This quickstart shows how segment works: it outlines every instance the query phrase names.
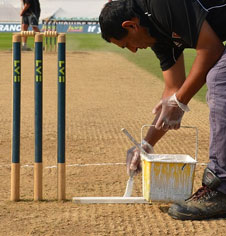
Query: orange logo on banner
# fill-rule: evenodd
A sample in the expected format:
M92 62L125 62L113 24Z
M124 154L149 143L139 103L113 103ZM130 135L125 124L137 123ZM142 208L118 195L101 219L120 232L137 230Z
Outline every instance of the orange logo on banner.
M68 31L69 32L83 32L83 26L69 26Z

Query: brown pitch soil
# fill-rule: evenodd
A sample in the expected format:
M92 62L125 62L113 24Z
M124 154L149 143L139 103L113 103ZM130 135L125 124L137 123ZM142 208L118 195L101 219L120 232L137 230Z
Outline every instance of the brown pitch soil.
M140 129L143 124L150 124L154 117L151 112L153 107L159 100L163 87L163 83L150 74L131 63L119 55L107 52L76 52L67 54L67 115L66 142L67 202L56 202L57 188L56 163L57 115L57 60L55 54L44 54L44 68L43 145L43 202L33 202L33 171L34 149L34 105L33 52L25 52L22 56L22 105L21 128L21 187L20 191L21 201L17 202L10 202L11 139L12 107L12 59L11 52L0 52L0 69L1 73L0 86L0 108L1 112L0 123L0 235L4 236L45 235L64 236L83 235L126 235L130 236L143 235L225 235L226 223L224 218L200 221L181 221L173 220L167 213L169 204L164 203L142 204L96 204L85 205L72 203L71 199L75 196L122 196L125 190L127 178L125 163L125 151L132 146L129 140L120 130L124 127L138 140L140 140ZM195 175L194 191L200 186L203 170L208 160L208 143L209 133L207 105L193 100L190 103L191 112L185 114L182 125L197 126L199 130L199 152ZM195 135L193 130L181 129L177 131L170 131L159 143L155 148L156 153L182 153L194 156L195 150ZM141 174L135 180L133 196L142 196ZM111 165L106 163L115 163Z

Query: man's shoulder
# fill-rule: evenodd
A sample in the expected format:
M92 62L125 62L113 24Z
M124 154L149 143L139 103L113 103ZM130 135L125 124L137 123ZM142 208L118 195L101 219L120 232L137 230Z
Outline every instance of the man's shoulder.
M27 1L33 4L34 4L38 3L39 5L39 0L25 0Z

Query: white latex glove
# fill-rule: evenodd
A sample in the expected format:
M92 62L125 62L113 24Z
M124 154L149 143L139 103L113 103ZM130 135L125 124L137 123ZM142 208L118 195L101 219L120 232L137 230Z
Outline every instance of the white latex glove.
M134 146L135 147L130 148L127 152L126 162L127 168L127 173L129 176L139 173L142 169L141 165L140 150ZM149 143L142 139L141 146L145 151L145 152L149 153L153 153L154 151L153 147Z
M162 99L156 106L153 110L152 112L155 114L160 113L159 117L155 125L155 128L159 130L162 128L165 132L166 131L169 129L176 129L180 128L180 124L185 111L186 112L190 110L189 109L188 106L179 102L176 97L176 94L173 94L172 96Z

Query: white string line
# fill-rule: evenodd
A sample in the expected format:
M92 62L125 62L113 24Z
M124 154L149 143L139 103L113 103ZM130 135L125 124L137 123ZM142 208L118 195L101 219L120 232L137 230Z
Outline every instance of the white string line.
M68 167L81 167L96 166L105 166L120 165L127 165L124 163L95 163L91 164L69 164L65 166ZM22 165L21 168L33 168L34 166L35 165L25 164L27 165ZM47 166L43 168L45 169L49 169L56 168L58 167L55 165L51 166ZM5 165L0 165L0 167L11 167L11 164L7 164Z
M74 166L78 167L82 167L93 166L105 166L120 165L125 165L125 163L97 163L95 164L70 164L65 166L68 167L76 167ZM49 169L53 168L57 168L57 166L53 165L55 166L49 166L43 168Z
M196 163L196 165L207 166L208 163Z
M68 167L80 167L97 166L105 166L122 165L126 165L126 163L96 163L92 164L69 164L65 166ZM22 165L21 168L32 168L35 166L33 165L25 164L27 165ZM57 166L55 165L51 166L47 166L43 168L45 169L50 169L57 168ZM8 164L4 165L0 165L0 169L2 167L11 167L11 164ZM205 166L208 164L206 163L196 163L196 165Z

